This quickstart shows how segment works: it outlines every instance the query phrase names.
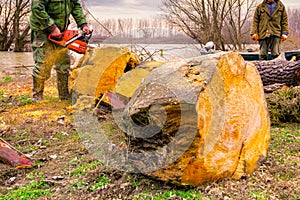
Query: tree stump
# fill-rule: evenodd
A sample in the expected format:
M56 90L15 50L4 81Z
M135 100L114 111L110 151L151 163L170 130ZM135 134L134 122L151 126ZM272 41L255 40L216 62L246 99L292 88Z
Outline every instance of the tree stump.
M228 177L239 178L244 175L251 174L258 166L260 161L266 157L270 135L270 122L265 100L262 82L258 71L254 65L248 62L244 62L243 58L237 53L207 55L178 62L161 63L152 68L149 72L134 74L138 67L121 75L116 83L112 84L110 99L112 107L112 114L116 123L125 134L129 145L125 148L111 143L102 128L103 124L96 121L93 114L82 113L76 117L79 131L86 134L85 141L89 150L107 161L109 165L118 169L131 172L143 173L158 179L179 184L196 186L200 184ZM137 79L136 83L126 91L126 85ZM116 101L122 102L124 106L114 107ZM97 88L97 77L95 77L93 88ZM121 97L127 96L125 102Z

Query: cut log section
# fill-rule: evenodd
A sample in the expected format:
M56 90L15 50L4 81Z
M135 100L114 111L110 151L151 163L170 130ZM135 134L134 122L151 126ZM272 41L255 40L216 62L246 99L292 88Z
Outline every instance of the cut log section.
M260 159L266 157L270 135L270 123L261 80L257 70L254 65L247 63L236 53L230 53L225 55L213 55L191 60L185 63L172 64L168 63L151 72L140 86L124 110L123 120L127 118L123 127L132 142L132 148L136 151L152 150L159 151L163 148L166 153L163 158L161 153L157 153L157 157L151 156L151 163L165 163L164 167L148 174L162 180L183 184L187 184L196 186L202 183L229 177L239 178L243 175L252 173L257 167ZM136 161L138 166L150 169L148 161Z
M104 93L109 92L113 92L118 79L121 76L126 72L134 68L138 63L138 58L133 54L125 47L120 48L112 47L105 47L103 48L95 48L86 53L83 59L82 64L83 67L73 70L71 78L71 86L73 95L72 96L75 101L79 95L83 94L92 97L101 98Z
M270 122L263 91L263 85L256 67L251 62L245 62L241 56L233 52L208 55L178 62L160 63L147 70L138 67L124 74L124 69L119 75L119 79L109 87L100 80L103 76L92 68L96 66L88 65L84 77L79 73L80 79L75 81L76 93L85 95L102 94L109 96L115 122L125 134L130 143L128 149L119 149L117 145L111 144L102 128L100 132L97 131L97 122L92 114L82 113L76 116L77 125L81 132L88 136L83 141L87 141L88 149L94 152L104 156L110 166L126 171L143 173L158 179L179 184L196 185L228 177L239 178L244 175L251 174L258 166L260 160L266 157L270 135ZM89 86L79 82L87 83L87 79L92 81L93 85ZM80 86L90 88L82 90ZM122 100L119 96L125 97L126 101ZM113 100L118 107L114 108Z

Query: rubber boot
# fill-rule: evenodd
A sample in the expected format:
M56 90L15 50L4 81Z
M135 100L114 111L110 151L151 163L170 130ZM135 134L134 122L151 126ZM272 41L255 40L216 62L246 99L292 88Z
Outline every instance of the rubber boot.
M42 100L43 100L44 85L44 81L40 80L37 80L37 79L33 77L33 82L32 97L33 95L32 101L34 102L38 102Z
M59 98L61 100L71 100L71 96L69 92L68 85L69 74L68 73L64 74L57 73L57 83Z

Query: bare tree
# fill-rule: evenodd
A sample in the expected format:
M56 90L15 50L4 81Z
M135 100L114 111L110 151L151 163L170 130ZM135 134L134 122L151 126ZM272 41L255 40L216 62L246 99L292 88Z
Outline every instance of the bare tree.
M86 5L87 0L83 0L82 3L82 7L84 11L85 11L88 16L89 17L90 17L96 22L97 22L98 25L100 25L100 27L106 31L110 36L114 36L113 35L107 27L107 26L104 25L95 17L94 16L89 10Z
M222 1L220 0L164 0L163 2L165 14L166 19L172 24L179 27L180 29L190 37L202 44L207 42L211 40L215 42L216 46L221 49L225 49L224 43L221 31L227 14L229 9L225 9L227 0Z
M292 35L298 37L300 37L300 20L299 22L300 14L300 10L299 8L297 9L289 9L287 10L289 19L289 26L291 34Z
M0 23L0 51L7 51L13 43L15 44L14 51L22 51L24 46L28 41L25 40L28 35L30 29L28 21L28 18L30 10L30 0L9 0L11 1L4 0L0 0L0 14L1 18Z
M13 41L13 37L11 37L11 34L13 30L13 13L12 6L13 8L12 1L1 0L0 3L0 17L1 15L0 22L0 50L8 50L11 45Z
M22 51L24 46L28 41L27 39L26 41L26 35L27 37L30 29L30 25L28 22L28 16L30 12L30 6L29 8L30 2L30 0L15 0L15 6L13 32L15 43L14 51L17 52L18 52Z
M250 16L255 5L255 1L245 0L164 0L163 2L165 15L166 19L172 24L179 27L185 34L202 44L212 40L215 44L217 49L225 50L225 44L229 42L225 38L226 34L236 48L241 48L241 38L245 33L242 31L246 21ZM227 32L223 31L227 29Z
M249 37L250 28L244 29L246 28L248 24L250 19L252 19L252 16L257 4L257 1L253 0L229 0L228 2L230 9L228 17L227 15L227 20L225 21L226 27L225 27L227 31L228 35L228 43L232 45L233 49L237 49L240 50L243 48L242 45L244 42L244 38Z

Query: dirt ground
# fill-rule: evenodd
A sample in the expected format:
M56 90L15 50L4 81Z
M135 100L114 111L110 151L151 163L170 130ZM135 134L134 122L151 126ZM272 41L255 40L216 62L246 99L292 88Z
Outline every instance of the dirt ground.
M0 163L0 199L295 199L300 199L300 124L284 124L271 128L271 141L267 158L251 176L246 176L239 180L227 179L201 185L195 188L191 187L178 186L152 179L144 175L126 173L116 170L111 166L105 166L102 161L95 159L86 149L82 143L74 125L73 115L69 112L70 102L66 101L60 101L57 96L55 76L46 82L45 100L38 103L31 102L31 76L27 74L18 74L1 72L0 81L0 136L29 157L34 163L34 167L30 169L16 169L4 164Z

